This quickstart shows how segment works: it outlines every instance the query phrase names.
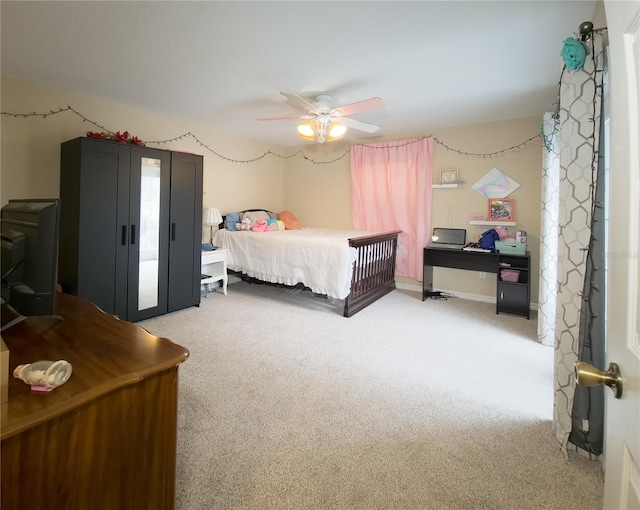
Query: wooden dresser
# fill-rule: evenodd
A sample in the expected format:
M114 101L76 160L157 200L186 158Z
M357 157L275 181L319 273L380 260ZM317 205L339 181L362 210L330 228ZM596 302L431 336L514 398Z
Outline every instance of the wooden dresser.
M10 376L8 402L1 405L1 509L6 510L32 508L78 510L173 509L175 504L175 485L178 367L190 355L186 349L166 339L153 336L140 327L106 314L90 303L70 295L57 293L57 317L30 317L2 332L2 337L10 351L10 374L17 365L45 359L52 360L64 359L72 363L73 373L68 382L49 393L32 392L27 384ZM3 304L2 322L6 324L10 314Z

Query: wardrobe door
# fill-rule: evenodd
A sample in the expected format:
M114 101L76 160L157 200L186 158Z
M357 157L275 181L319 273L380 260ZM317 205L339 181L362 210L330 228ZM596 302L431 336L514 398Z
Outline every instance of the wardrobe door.
M61 169L60 188L61 208L59 262L59 280L64 291L91 301L107 313L126 319L128 246L126 240L128 232L130 159L130 148L122 144L86 138L78 138L61 144Z
M168 311L172 311L200 304L200 290L202 227L202 192L203 158L199 155L171 152L171 181L169 261L169 288Z
M129 219L128 292L127 320L134 322L162 314L167 313L168 238L169 206L171 174L171 161L170 152L158 149L139 147L131 147L131 173L129 203Z

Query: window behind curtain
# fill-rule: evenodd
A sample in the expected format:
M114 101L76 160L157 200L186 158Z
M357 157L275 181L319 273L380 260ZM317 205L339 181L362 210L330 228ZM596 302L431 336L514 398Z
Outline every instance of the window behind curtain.
M422 249L428 243L431 221L432 150L433 138L424 138L353 146L351 152L352 202L353 225L356 230L379 231L401 230L398 240L398 247L396 265L396 275L422 280Z

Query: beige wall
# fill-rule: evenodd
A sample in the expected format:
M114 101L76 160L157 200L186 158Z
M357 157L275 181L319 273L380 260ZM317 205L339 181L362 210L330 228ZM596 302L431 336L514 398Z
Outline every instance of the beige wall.
M349 229L353 227L351 212L351 185L349 145L340 142L321 144L310 144L302 148L306 158L299 154L285 162L285 207L294 213L304 226ZM299 149L290 149L289 153L297 153ZM317 164L317 163L333 162L328 164Z
M514 200L517 227L509 227L509 233L515 237L516 230L525 230L528 234L528 248L531 254L532 274L531 296L535 301L538 291L539 246L542 149L541 139L537 138L522 149L513 150L494 157L469 156L447 149L440 144L434 144L433 165L434 182L439 182L441 169L456 169L463 184L456 189L433 189L432 225L467 229L470 240L477 240L483 231L492 227L468 225L471 214L487 214L487 201L470 187L495 166L521 185L511 196ZM303 148L308 160L299 155L287 161L285 167L285 205L307 226L324 226L336 228L348 228L352 227L351 210L350 160L347 145L323 144ZM438 129L427 133L414 133L388 138L396 140L432 135L451 148L470 153L491 153L517 145L539 133L541 121L538 117ZM488 275L482 280L476 272L436 268L434 275L435 288L495 299L495 275ZM410 287L419 287L421 283L400 277L399 282ZM337 160L329 165L316 163Z
M337 142L303 147L303 152L287 160L270 156L249 164L231 162L217 156L194 140L188 138L167 144L149 146L204 154L204 205L218 207L222 213L253 207L264 207L276 211L291 209L306 227L352 228L349 144ZM438 182L441 169L456 168L465 184L456 189L433 189L433 225L466 228L474 240L488 227L472 227L467 222L472 213L486 213L486 200L472 190L469 186L495 166L520 183L521 187L511 195L515 199L516 229L528 231L528 245L532 258L532 299L537 296L538 249L540 216L541 141L537 139L526 147L492 158L464 156L435 143L433 159L434 181ZM145 140L163 140L173 138L190 131L212 149L227 158L242 160L251 158L270 150L282 153L282 149L211 131L190 121L67 91L54 90L3 78L1 92L2 111L15 113L44 112L70 105L88 118L112 130L126 130ZM2 205L10 198L59 197L59 143L100 129L69 112L43 118L14 118L3 114L1 121L1 154L0 192ZM500 150L517 144L539 133L541 119L531 118L494 123L444 128L425 133L411 133L389 138L394 140L433 135L449 146L462 151L486 153ZM481 280L476 272L436 269L434 282L437 288L494 299L495 295L495 275ZM421 284L409 279L399 279L402 285L418 288ZM286 153L293 154L300 150L291 148Z
M594 25L594 29L605 27L607 26L606 18L606 14L603 0L598 0L595 7L593 17L591 21Z
M538 289L542 146L539 137L524 148L507 152L502 155L489 158L462 155L437 145L434 155L434 181L438 181L442 169L453 168L458 170L459 178L465 182L456 189L433 189L432 222L434 226L449 226L457 228L466 228L470 240L476 241L484 231L492 227L468 225L470 214L487 214L487 200L472 189L472 185L490 170L495 167L519 183L520 187L508 196L514 198L516 227L508 227L509 235L515 237L516 230L527 231L527 247L531 256L531 300L537 301ZM540 132L541 118L529 118L488 124L464 126L433 131L434 135L449 147L472 153L490 153L519 144ZM479 273L447 269L439 269L434 272L434 286L456 292L495 297L496 275L489 275L484 279L479 278Z
M70 92L50 89L11 80L3 77L1 87L1 101L2 111L14 113L46 112L70 105L86 117L112 131L128 131L144 140L166 140L191 132L213 150L228 158L241 160L258 156L270 149L281 153L280 149L211 131L205 127L184 119L162 115L130 106ZM1 121L1 153L0 193L3 206L10 198L59 197L60 142L86 135L86 131L103 131L70 112L65 112L45 118L14 118L3 114ZM203 202L205 207L218 207L222 213L257 206L279 210L284 206L284 159L268 156L254 163L234 163L220 158L190 137L166 144L148 144L148 146L204 154L204 191Z

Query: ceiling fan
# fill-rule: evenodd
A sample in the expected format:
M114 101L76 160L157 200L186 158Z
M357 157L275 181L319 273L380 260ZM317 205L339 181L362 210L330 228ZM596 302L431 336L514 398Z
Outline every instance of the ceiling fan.
M298 134L303 138L321 143L338 139L343 136L347 128L351 128L368 133L373 133L380 129L380 126L350 118L350 115L384 107L386 105L381 98L377 97L336 107L332 107L330 94L319 94L312 103L297 95L281 92L294 106L305 110L306 114L295 116L288 116L256 119L260 121L299 119L306 121L298 125Z

